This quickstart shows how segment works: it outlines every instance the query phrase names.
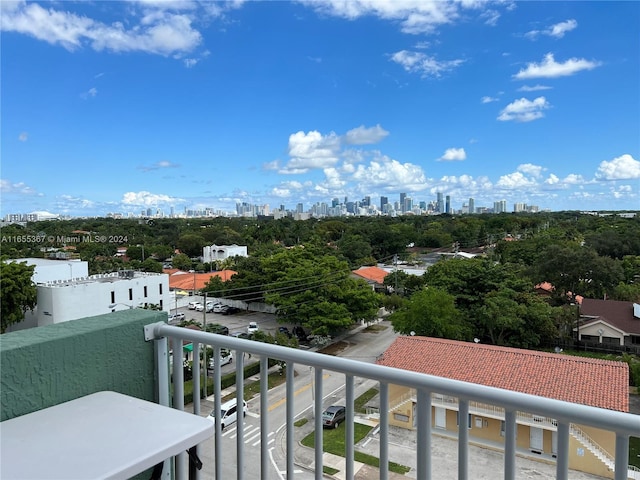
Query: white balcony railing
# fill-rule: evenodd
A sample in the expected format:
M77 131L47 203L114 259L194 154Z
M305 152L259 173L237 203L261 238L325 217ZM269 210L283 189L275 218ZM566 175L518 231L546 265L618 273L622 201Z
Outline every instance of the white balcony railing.
M168 339L172 342L174 355L173 364L173 407L184 411L182 356L182 343L184 339L194 343L194 358L199 358L199 344L212 345L214 358L218 358L222 348L234 351L236 362L236 398L243 398L244 353L259 355L261 365L260 380L263 385L268 385L268 358L286 362L286 479L294 479L294 365L312 366L316 391L314 402L314 411L322 411L323 371L331 371L345 374L347 415L345 423L346 432L345 479L354 478L354 425L355 377L379 381L380 411L380 479L388 480L389 446L389 385L400 385L415 389L416 412L416 451L422 453L416 457L416 475L419 480L431 480L431 452L432 396L436 392L440 401L451 404L456 398L460 421L458 440L458 479L469 479L469 450L468 413L481 405L501 409L501 417L505 419L504 446L504 479L511 480L516 478L516 428L519 412L528 412L528 421L533 422L534 418L552 419L557 430L557 448L556 479L568 480L569 452L569 440L572 424L590 426L615 433L614 480L628 480L629 437L640 433L640 416L577 404L402 370L306 351L170 326L162 322L145 326L145 340L155 341L159 376L160 404L169 405ZM267 400L268 390L262 388L260 396L260 477L264 480L269 478L268 424L269 412ZM321 415L315 415L315 479L323 479L323 432ZM237 424L237 480L244 479L244 423L240 415ZM220 369L215 369L213 374L214 386L214 408L219 418L220 406L221 378ZM176 457L176 474L179 479L187 478L186 454ZM220 422L215 423L214 455L216 459L222 459ZM194 367L194 391L198 393L200 373L196 361ZM215 479L222 479L221 461L215 461ZM199 397L194 395L194 414L200 412Z

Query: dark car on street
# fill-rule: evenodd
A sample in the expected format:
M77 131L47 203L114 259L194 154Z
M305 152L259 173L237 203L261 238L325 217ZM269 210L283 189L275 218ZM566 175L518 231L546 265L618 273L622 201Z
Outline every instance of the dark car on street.
M345 420L346 414L346 408L343 406L335 406L335 405L327 408L322 414L322 423L324 428L338 428L339 424Z

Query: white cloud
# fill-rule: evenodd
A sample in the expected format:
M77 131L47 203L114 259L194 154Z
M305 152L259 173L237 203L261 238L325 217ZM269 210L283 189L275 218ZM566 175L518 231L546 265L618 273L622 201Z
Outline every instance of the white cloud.
M196 65L199 61L199 59L191 58L187 58L183 60L183 62L186 68L191 68Z
M324 136L317 131L311 131L307 133L300 131L289 136L289 143L288 152L291 157L284 170L290 173L305 173L309 169L332 167L338 160L338 154L340 147L340 141L338 136L332 132L328 135Z
M91 88L87 91L80 94L81 98L86 99L95 97L98 93L98 90L94 87L92 88Z
M51 8L46 9L35 3L21 3L15 8L10 10L4 9L0 24L3 31L10 31L25 34L54 45L60 45L72 52L89 44L96 51L106 50L116 52L139 51L167 56L172 54L189 52L195 49L202 41L202 35L192 27L191 17L185 14L175 14L165 10L156 10L145 15L138 24L133 23L131 27L127 28L130 22L136 18L132 15L126 18L127 24L118 21L107 24L76 14Z
M500 113L500 115L496 118L501 121L507 121L528 122L544 117L543 110L550 108L550 106L545 97L539 97L532 101L522 98L514 101L505 107Z
M519 171L536 178L540 177L545 168L543 167L531 164L522 164L517 167L517 171Z
M4 194L34 195L38 195L35 189L22 182L13 183L8 180L4 179L0 179L0 191Z
M484 104L498 101L499 99L495 97L483 96L481 99L481 103L483 103Z
M558 177L554 174L550 174L548 178L544 181L545 184L552 185L557 185L560 181L559 177Z
M565 76L569 76L584 70L591 70L599 66L600 62L595 62L584 59L572 58L563 63L556 62L552 53L549 53L544 56L543 62L539 63L532 62L527 64L526 68L519 71L514 77L519 80L537 78L555 78Z
M176 168L180 166L164 159L163 161L159 161L151 165L143 166L141 166L138 168L145 172L161 169L170 168Z
M388 136L389 132L385 130L378 124L374 127L367 128L362 125L347 132L344 139L345 143L355 145L374 144L379 142L387 136Z
M472 6L464 2L426 1L417 0L399 1L357 0L318 0L313 2L303 2L304 5L311 6L319 12L352 20L367 15L373 15L383 19L399 21L403 32L413 34L428 33L433 31L438 26L454 22L460 16L459 9Z
M526 86L526 85L519 88L518 87L518 91L529 92L540 91L552 89L553 88L549 86L539 85L540 84L533 86Z
M462 161L466 159L466 153L464 148L448 148L445 152L443 156L438 159L440 161Z
M573 19L568 20L555 24L543 30L533 30L525 34L525 37L534 40L540 35L545 35L550 36L556 38L562 38L566 33L575 29L578 25L577 21Z
M496 184L496 187L508 189L528 188L536 186L536 182L532 179L527 177L520 172L515 172L510 174L501 176Z
M26 142L28 139L28 133L26 132L21 132L18 137L19 141L24 142Z
M402 66L407 72L414 73L419 73L423 78L430 77L439 77L443 74L453 70L465 62L461 59L446 61L437 61L434 56L429 56L421 52L413 52L405 50L401 50L391 55L391 60Z
M640 161L635 160L630 154L625 154L610 161L602 161L600 164L596 173L596 178L600 180L619 180L640 179Z
M127 192L123 195L122 204L129 206L148 207L152 207L161 204L171 204L183 201L182 199L177 198L162 194L156 194L146 191L141 191L139 192Z
M380 187L388 189L398 188L402 187L408 190L414 190L423 187L426 180L424 173L419 166L409 163L401 163L385 156L381 156L370 162L368 166L360 165L358 167L352 176L352 179L362 184L363 187Z

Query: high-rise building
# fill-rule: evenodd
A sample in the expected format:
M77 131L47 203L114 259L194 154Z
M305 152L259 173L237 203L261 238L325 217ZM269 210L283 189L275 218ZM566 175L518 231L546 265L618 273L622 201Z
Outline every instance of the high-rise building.
M400 202L400 207L402 210L402 212L406 211L404 209L406 194L407 193L400 193L400 197L399 204Z
M388 197L384 196L381 196L380 199L380 208L381 212L383 212L385 211L385 207L388 203Z
M445 205L444 204L443 193L441 192L437 192L437 194L436 209L437 213L444 213L444 209Z
M451 198L448 194L446 197L445 209L445 213L450 214L451 214Z
M337 198L333 198L332 203L332 208L334 208L338 206L339 204L340 203L338 198L336 197Z
M475 213L475 209L474 198L469 198L468 208L468 212L469 214L473 214Z

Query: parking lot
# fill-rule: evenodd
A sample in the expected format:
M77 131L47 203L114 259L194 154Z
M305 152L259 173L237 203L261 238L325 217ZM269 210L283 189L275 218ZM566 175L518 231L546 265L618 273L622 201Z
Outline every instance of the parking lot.
M170 315L180 312L184 314L184 320L177 319L169 323L177 324L183 321L187 321L191 320L197 322L202 326L206 320L206 324L219 324L228 327L230 335L236 332L246 332L250 322L257 322L259 330L269 333L275 334L280 326L275 319L275 315L266 313L241 311L229 315L225 315L218 313L191 310L186 306L179 306L177 310L175 308L170 310Z

